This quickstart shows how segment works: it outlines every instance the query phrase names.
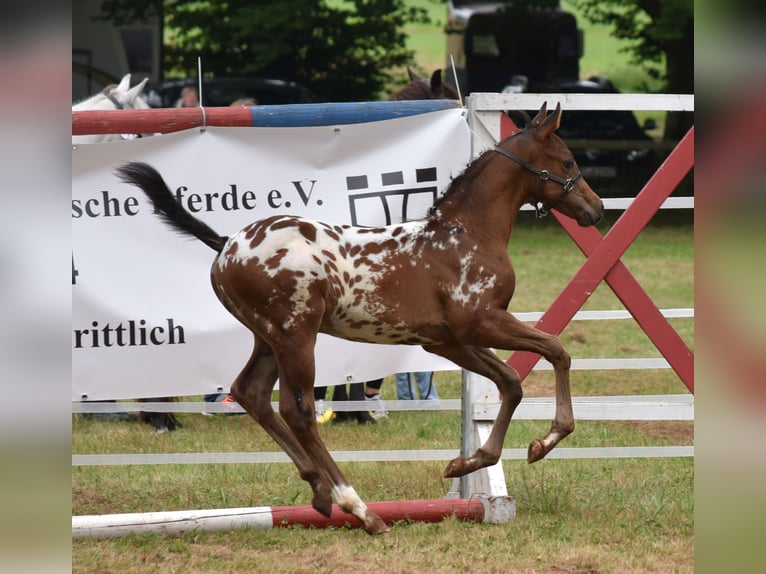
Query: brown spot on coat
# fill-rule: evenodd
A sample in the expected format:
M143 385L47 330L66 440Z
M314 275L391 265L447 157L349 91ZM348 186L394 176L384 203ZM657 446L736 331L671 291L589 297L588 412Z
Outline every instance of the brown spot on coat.
M283 248L277 251L274 255L265 261L266 268L270 269L274 269L279 268L281 264L281 260L287 255L289 249Z
M298 226L299 232L308 240L313 243L316 241L316 227L308 222L301 221Z

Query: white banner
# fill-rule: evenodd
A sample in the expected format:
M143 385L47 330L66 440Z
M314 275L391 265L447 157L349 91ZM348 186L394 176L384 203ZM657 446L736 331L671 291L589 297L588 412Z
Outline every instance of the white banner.
M193 395L227 390L252 352L252 334L225 310L212 291L209 275L214 253L201 242L177 236L155 215L140 189L119 182L113 170L127 161L143 161L156 167L183 205L221 234L228 235L254 220L281 213L297 214L328 222L370 226L421 218L434 200L465 167L470 159L468 126L459 108L393 120L326 127L276 128L208 128L120 142L73 147L72 198L72 401ZM457 369L455 365L417 347L361 344L321 335L316 350L316 386L368 381L398 372Z

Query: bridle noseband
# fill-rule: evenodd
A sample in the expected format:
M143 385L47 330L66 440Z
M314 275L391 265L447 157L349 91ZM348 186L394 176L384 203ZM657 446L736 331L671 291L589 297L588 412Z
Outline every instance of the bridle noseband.
M575 183L583 176L580 172L573 178L564 178L551 174L546 170L541 170L533 166L522 159L499 146L495 146L493 150L511 159L538 176L540 180L540 186L535 199L534 206L537 218L541 218L547 215L549 211L558 205L573 189ZM563 188L561 195L550 206L546 206L541 202L542 195L545 185L549 180L561 184Z

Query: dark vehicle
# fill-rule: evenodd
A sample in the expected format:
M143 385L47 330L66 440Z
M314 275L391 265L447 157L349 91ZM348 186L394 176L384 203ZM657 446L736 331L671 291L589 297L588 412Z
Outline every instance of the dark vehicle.
M610 81L603 78L579 79L579 61L583 51L583 35L573 14L562 9L558 0L518 1L449 0L446 30L448 52L454 59L462 93L483 92L571 93L599 94L619 92ZM564 111L559 133L573 152L583 174L599 195L609 197L633 197L638 193L661 162L655 143L646 131L654 128L653 121L641 127L632 111ZM522 116L509 109L509 116L518 124L523 124Z
M565 141L572 151L583 175L601 197L634 197L657 169L662 159L653 140L647 131L656 128L654 120L648 119L642 127L631 110L588 110L564 111L557 134ZM547 85L545 91L561 93L619 93L608 80L600 79ZM520 128L524 123L524 115L510 109L507 114ZM555 105L555 101L548 104Z
M528 91L537 93L539 83L577 81L579 77L579 60L582 55L583 45L582 31L578 29L575 15L561 9L558 0L538 0L534 3L512 0L490 2L478 0L448 0L446 32L447 38L447 54L453 57L462 92L500 92L511 80L513 75L524 75L529 82Z
M244 98L252 98L260 105L271 105L301 103L309 103L315 101L314 95L305 87L294 82L274 79L243 77L203 78L201 100L202 106L213 107L230 106L234 101ZM198 87L198 79L168 80L154 86L149 86L147 99L153 107L175 107L180 97L181 90L186 86Z

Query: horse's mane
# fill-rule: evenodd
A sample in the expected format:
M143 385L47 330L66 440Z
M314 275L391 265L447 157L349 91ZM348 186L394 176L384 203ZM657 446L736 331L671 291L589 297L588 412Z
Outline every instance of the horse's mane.
M463 172L453 179L445 191L437 198L432 207L428 211L429 217L435 213L441 205L448 201L459 189L466 185L470 185L481 171L483 164L492 157L491 150L487 150L468 164ZM507 137L497 145L499 145L511 138L525 133L525 129L521 129Z
M467 165L464 171L452 180L446 190L436 200L428 212L429 219L437 211L440 206L450 200L451 196L455 195L461 188L472 183L481 169L481 165L489 160L490 155L486 152Z
M447 99L458 99L458 93L455 88L441 81L441 69L434 71L431 78L420 78L408 68L411 81L396 93L389 97L389 101L402 100ZM470 173L473 164L469 164L464 171L451 182L444 194L437 198L433 205L429 208L427 217L430 218L449 195L468 181L472 180L475 176ZM434 92L433 86L437 86L438 93ZM482 158L478 158L473 163L477 162Z

